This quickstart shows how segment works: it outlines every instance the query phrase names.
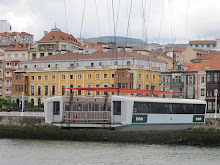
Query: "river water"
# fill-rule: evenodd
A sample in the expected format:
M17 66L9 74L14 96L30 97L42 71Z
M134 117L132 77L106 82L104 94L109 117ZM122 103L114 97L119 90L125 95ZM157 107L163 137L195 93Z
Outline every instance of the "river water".
M185 146L163 145L156 145L121 143L99 142L83 142L61 141L37 140L22 140L0 139L0 165L88 165L113 165L117 164L126 165L134 164L153 165L159 164L170 165L196 165L194 164L203 165L220 165L220 147L207 147Z

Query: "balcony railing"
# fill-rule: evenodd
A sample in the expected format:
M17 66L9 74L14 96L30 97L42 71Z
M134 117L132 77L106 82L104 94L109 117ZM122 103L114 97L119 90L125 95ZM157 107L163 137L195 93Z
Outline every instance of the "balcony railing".
M110 69L125 68L140 69L140 68L143 69L149 70L149 69L153 71L159 71L164 68L155 67L151 67L143 65L117 65L119 66L115 65L105 65L101 66L81 66L75 67L71 66L65 67L53 67L47 68L47 67L37 68L29 68L17 69L19 70L36 71L41 71L46 69L45 68L47 69L46 70L81 70L92 69L96 70L105 69Z
M110 121L110 112L108 111L63 111L63 121L68 122L86 122L90 123L95 122L104 122L109 123Z

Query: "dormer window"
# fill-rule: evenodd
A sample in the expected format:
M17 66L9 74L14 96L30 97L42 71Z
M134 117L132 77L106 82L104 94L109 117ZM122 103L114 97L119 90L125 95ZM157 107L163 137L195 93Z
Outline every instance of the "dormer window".
M60 37L63 39L61 40L65 40L65 37L64 36Z
M51 35L50 40L53 40L55 38L52 36Z

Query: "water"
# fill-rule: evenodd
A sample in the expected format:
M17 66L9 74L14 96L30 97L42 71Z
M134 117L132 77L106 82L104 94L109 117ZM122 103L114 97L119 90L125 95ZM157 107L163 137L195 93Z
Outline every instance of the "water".
M218 165L220 164L220 147L206 147L184 146L155 145L139 144L116 143L102 142L79 142L63 141L29 140L22 140L0 139L0 165L74 165L113 165L117 164L124 165L134 165L138 164L149 165L154 165L158 164L171 165Z

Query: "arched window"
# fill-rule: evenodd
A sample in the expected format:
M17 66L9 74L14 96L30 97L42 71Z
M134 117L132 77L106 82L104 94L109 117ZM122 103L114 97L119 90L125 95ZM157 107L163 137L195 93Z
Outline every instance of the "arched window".
M78 90L78 95L81 95L81 90ZM81 85L77 86L80 87L81 87Z
M104 92L104 95L107 95L107 92ZM108 85L104 85L104 87L108 87Z
M38 86L38 95L41 95L41 86Z
M34 99L32 97L31 102L34 106Z
M73 89L70 89L70 93L73 93ZM73 88L73 85L71 83L70 88Z
M38 102L38 108L42 107L41 106L41 99L39 97Z
M63 84L62 89L62 95L65 95L65 86Z

